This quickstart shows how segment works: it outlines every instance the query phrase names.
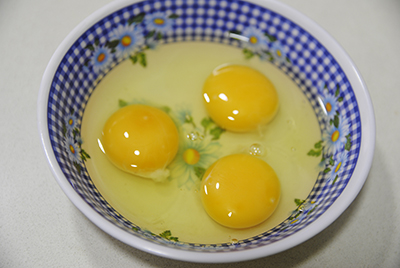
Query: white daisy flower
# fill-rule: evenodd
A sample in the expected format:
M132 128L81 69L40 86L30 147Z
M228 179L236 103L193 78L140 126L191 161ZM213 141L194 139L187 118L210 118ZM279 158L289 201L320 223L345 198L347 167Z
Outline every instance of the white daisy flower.
M174 20L169 18L162 12L156 12L151 14L150 14L145 17L145 21L148 30L153 31L153 30L157 32L165 33L172 29L172 26L174 22Z
M95 48L94 52L91 59L91 62L93 66L93 70L96 72L104 71L105 70L111 65L112 61L112 55L110 49L102 46L100 46Z
M115 29L111 32L110 37L111 40L118 40L119 42L116 48L116 56L119 58L123 58L127 56L140 49L140 48L144 43L144 38L142 29L133 23L132 25L120 25Z
M330 124L323 134L322 138L324 142L327 155L334 155L344 147L347 141L346 137L349 133L350 125L347 118L342 115L335 115L335 117Z
M69 157L73 162L78 163L81 161L80 154L80 149L78 145L74 140L72 137L66 137L64 141L64 145Z

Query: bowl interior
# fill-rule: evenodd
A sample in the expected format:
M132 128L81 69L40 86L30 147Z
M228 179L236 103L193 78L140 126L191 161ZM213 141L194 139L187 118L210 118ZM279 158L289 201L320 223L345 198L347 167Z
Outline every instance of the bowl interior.
M67 181L85 202L105 219L126 232L154 243L181 249L206 252L245 250L274 243L303 230L327 211L348 185L359 157L361 140L361 124L359 108L352 86L343 70L333 55L310 33L289 19L270 9L255 3L236 1L191 1L172 0L159 2L149 1L138 2L118 8L83 31L67 50L55 72L48 96L47 112L48 130L54 155ZM326 160L322 162L323 167L309 196L290 217L274 228L258 235L235 243L203 244L170 241L143 229L128 220L109 205L95 187L86 169L84 155L80 154L78 158L70 156L68 145L71 140L79 144L80 136L79 132L85 107L98 82L114 67L133 54L140 62L140 53L153 46L176 42L191 42L189 41L214 42L243 48L244 56L258 57L262 60L269 61L291 78L308 99L316 114L321 130L322 141L312 150ZM130 32L133 46L122 49L122 40L118 40L118 33ZM69 130L69 120L75 121L73 130ZM159 18L159 24L152 23Z

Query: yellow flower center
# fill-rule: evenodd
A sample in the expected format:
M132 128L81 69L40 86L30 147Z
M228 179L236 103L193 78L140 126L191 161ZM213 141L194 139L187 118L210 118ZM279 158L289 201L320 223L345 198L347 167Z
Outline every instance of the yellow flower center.
M329 112L332 110L332 106L329 102L325 104L326 111Z
M249 42L253 44L257 43L258 41L257 37L253 36L252 35L249 39Z
M100 53L97 58L97 61L100 62L104 61L104 60L106 56L104 53Z
M75 154L75 148L71 145L69 145L69 148L72 153Z
M186 163L190 165L193 165L197 163L200 159L200 153L196 150L192 148L190 148L186 150L185 151L183 154L183 158Z
M132 41L130 36L127 35L125 36L121 39L121 42L122 46L126 47L130 45Z
M69 119L68 122L68 123L71 127L73 123L73 119Z
M335 171L336 174L339 170L341 166L342 162L338 162L340 163L336 166Z
M163 25L165 22L163 18L155 18L154 21L155 24L159 25Z
M337 130L336 130L332 133L331 138L331 140L334 142L336 142L338 139L340 135L339 131Z
M276 55L277 53L278 57L282 57L282 52L280 50L276 50Z

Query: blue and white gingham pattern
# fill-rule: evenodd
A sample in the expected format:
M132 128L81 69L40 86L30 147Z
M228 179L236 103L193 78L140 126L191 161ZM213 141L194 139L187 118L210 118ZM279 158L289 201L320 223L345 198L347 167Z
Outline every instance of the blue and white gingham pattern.
M343 71L331 54L312 36L289 19L257 5L240 1L192 0L168 0L166 1L143 1L117 11L98 22L79 37L66 54L56 71L49 94L48 111L48 128L53 149L57 160L67 179L79 195L102 216L126 231L155 243L172 243L171 246L183 249L209 252L243 250L270 244L280 240L297 232L315 220L329 208L345 188L353 172L358 158L361 139L361 125L357 102L350 84ZM171 30L163 36L162 43L189 41L199 41L216 42L241 47L243 43L228 37L228 31L241 31L249 26L254 26L277 38L286 51L291 63L276 63L277 67L287 74L305 94L316 112L322 131L326 129L326 121L317 100L319 83L324 82L329 90L335 90L339 85L343 99L339 107L349 120L352 145L346 166L339 174L339 178L333 185L327 184L325 175L321 172L314 187L307 200L318 204L314 210L297 224L287 225L288 220L263 234L240 241L234 244L197 244L181 242L174 243L143 230L123 217L107 203L97 190L83 164L80 174L68 156L64 142L64 120L67 115L73 113L77 118L79 130L85 106L96 85L106 73L123 59L116 60L105 72L96 73L86 67L92 53L87 47L97 41L103 46L108 39L111 31L120 25L125 25L130 18L143 12L150 14L158 11L179 15Z

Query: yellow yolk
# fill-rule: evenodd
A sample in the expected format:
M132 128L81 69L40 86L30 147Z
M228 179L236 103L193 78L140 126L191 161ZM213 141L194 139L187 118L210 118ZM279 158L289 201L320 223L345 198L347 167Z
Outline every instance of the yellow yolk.
M280 183L278 178L273 169L264 161L254 156L242 154L234 154L222 158L216 161L206 172L203 177L201 188L201 198L204 207L209 216L221 225L232 228L248 228L259 224L266 220L273 213L277 206L280 198Z
M136 175L153 179L160 182L169 176L169 170L165 168L174 158L178 150L179 140L178 131L173 121L164 111L150 106L142 105L130 105L120 109L111 116L104 125L101 141L102 148L109 160L117 167L125 171Z
M278 95L272 82L261 73L247 66L235 65L228 65L217 69L207 78L203 88L203 97L205 101L206 109L213 121L223 128L235 132L244 132L256 130L260 126L266 124L272 120L277 112L279 104Z

